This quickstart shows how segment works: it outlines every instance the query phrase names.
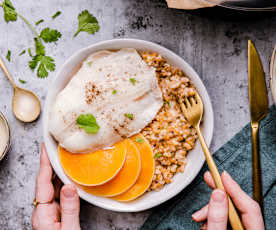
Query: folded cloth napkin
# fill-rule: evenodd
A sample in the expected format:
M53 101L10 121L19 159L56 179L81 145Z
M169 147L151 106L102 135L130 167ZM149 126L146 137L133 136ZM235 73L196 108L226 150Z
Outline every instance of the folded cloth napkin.
M208 7L212 7L218 4L218 3L216 2L220 0L208 0L211 2L207 2L206 0L166 0L169 8L185 9L190 10L195 9ZM212 1L216 3L211 3Z
M203 181L203 173L209 169L205 163L199 174L193 182L174 198L159 206L153 209L153 213L145 222L141 229L144 230L181 230L187 230L200 229L200 225L194 222L191 217L192 214L208 203L210 197L211 191ZM262 167L263 177L263 188L266 230L276 230L276 107L272 106L269 110L268 116L261 122L260 129L260 147ZM243 190L252 196L252 174L251 141L251 133L250 125L248 124L228 142L216 152L214 153L214 157L216 164L221 172L225 170L230 173L235 180L239 183Z

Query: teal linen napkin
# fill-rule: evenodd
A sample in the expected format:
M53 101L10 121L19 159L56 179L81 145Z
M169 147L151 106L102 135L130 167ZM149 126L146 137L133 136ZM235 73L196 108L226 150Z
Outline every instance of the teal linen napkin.
M187 230L200 229L200 225L192 221L191 215L205 205L209 200L211 191L203 181L204 172L208 170L206 162L199 174L193 182L174 198L159 206L154 209L152 215L149 217L141 228L141 230ZM276 230L276 107L272 106L269 110L268 116L261 122L260 129L260 146L262 166L263 176L263 189L265 213L266 230ZM237 134L233 138L217 151L215 152L214 157L216 164L221 172L224 170L228 171L237 182L241 185L242 189L252 196L252 180L251 137L250 124L248 124Z

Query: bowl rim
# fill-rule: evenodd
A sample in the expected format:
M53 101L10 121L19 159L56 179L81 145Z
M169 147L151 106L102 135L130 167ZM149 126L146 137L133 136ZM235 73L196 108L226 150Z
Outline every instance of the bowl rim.
M11 134L10 127L9 123L7 119L1 111L0 113L0 119L4 122L8 137L8 139L6 143L4 151L1 153L0 154L0 161L4 159L4 158L7 154L9 150L11 141Z
M87 50L94 49L93 53L94 52L105 49L98 47L107 46L122 46L123 49L125 43L131 43L135 46L145 46L147 50L158 50L166 53L167 56L182 63L181 65L187 70L192 73L194 79L190 79L194 82L192 83L198 82L196 83L200 85L200 89L197 86L197 90L201 91L205 94L203 99L208 105L208 109L205 109L208 113L209 118L208 123L208 136L206 136L206 142L209 147L213 136L214 124L214 115L212 106L210 98L206 89L203 83L198 75L192 67L182 58L176 54L172 51L162 46L152 42L138 39L128 38L124 38L122 39L114 39L102 41L88 46L77 51L67 59L59 69L59 70L53 79L49 87L44 107L43 120L43 136L46 148L50 145L49 140L48 121L48 117L50 102L51 93L54 89L55 83L62 73L64 68L73 60L87 51ZM191 176L191 175L186 178L186 185L180 188L176 189L169 194L164 199L152 200L141 208L140 206L136 207L129 205L133 202L124 203L118 202L122 205L117 205L106 204L101 198L88 194L81 189L77 188L80 197L90 203L97 206L108 210L120 212L134 212L143 211L154 207L170 199L175 196L191 183L193 179L197 176L203 165L205 161L203 154L196 156L199 158L198 167L195 174ZM60 172L58 167L61 167L60 162L58 166L55 161L56 156L48 153L49 159L53 168L58 176L62 180L64 184L72 183L72 181L65 175L64 171ZM199 145L199 142L197 141L196 145ZM135 201L139 202L140 198ZM107 49L113 49L111 48L104 48ZM192 76L187 76L190 78Z

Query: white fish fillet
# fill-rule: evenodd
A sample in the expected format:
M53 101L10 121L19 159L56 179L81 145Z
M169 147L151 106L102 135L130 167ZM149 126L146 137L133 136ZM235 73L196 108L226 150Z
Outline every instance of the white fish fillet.
M69 152L82 153L92 151L110 146L126 137L131 136L141 131L146 125L152 121L163 104L162 94L156 78L155 69L147 65L142 59L135 49L127 48L116 52L102 51L93 54L86 59L79 70L73 77L63 90L58 94L50 112L49 129L50 132L62 147L66 148ZM84 130L79 128L76 122L77 117L81 114L86 114L90 113L94 115L100 127L98 134L88 134ZM133 120L126 117L125 113L133 114ZM131 83L130 78L136 78L135 84ZM113 90L117 90L116 94L112 94Z

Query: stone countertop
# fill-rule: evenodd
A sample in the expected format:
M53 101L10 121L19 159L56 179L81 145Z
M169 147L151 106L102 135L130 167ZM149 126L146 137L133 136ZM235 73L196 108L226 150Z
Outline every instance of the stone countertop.
M250 14L240 13L220 8L191 11L168 9L164 0L118 0L114 1L106 0L60 0L40 1L28 0L24 1L12 0L14 5L18 11L27 17L31 22L35 22L42 18L45 22L36 27L41 29L47 26L58 29L62 34L61 40L55 44L46 44L47 53L55 58L58 70L62 63L77 50L100 41L115 38L137 38L152 41L165 46L181 56L195 68L204 83L210 95L213 105L215 116L215 128L211 150L215 151L244 126L249 120L249 115L247 83L247 42L249 38L254 41L263 61L265 72L269 80L269 61L276 38L276 15L272 13L258 14ZM2 230L20 230L31 229L30 217L33 208L31 204L33 199L35 178L39 165L40 144L42 140L42 119L30 124L24 124L16 120L11 111L12 88L2 72L0 70L0 109L8 119L11 125L12 133L12 145L8 155L0 164L0 225ZM7 66L17 83L20 77L28 82L22 86L34 91L40 98L43 106L47 92L48 86L55 73L51 73L47 79L39 79L28 68L29 55L17 56L22 50L33 46L33 34L25 24L20 19L15 22L6 23L3 19L2 10L0 10L0 50L2 58L6 55L8 48L12 53L12 59L10 63L6 62ZM81 222L83 230L90 229L102 230L115 229L121 230L132 229L138 229L151 211L139 213L117 213L101 209L81 201ZM94 35L80 33L78 37L73 38L73 34L77 27L77 14L86 8L98 18L101 27L100 31ZM54 20L50 17L59 9L63 14Z

